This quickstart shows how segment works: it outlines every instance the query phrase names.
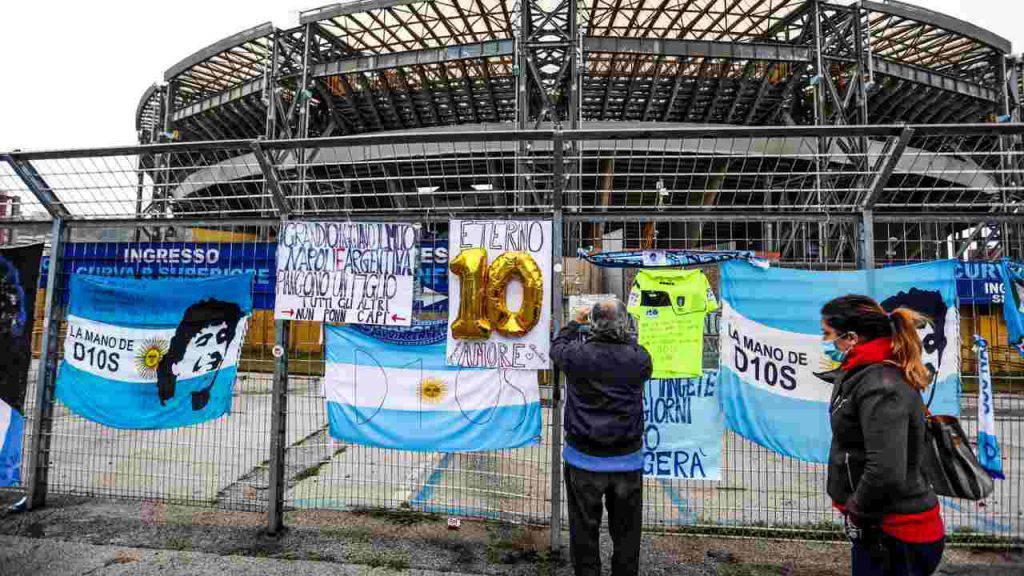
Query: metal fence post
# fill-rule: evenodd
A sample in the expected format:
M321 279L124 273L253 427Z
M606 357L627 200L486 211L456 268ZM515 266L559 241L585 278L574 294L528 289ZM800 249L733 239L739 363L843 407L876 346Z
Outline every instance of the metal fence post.
M288 351L290 320L275 320L275 344L273 352L275 359L275 365L272 390L270 459L267 530L268 534L275 535L281 532L284 527L283 516L285 485L284 475L285 471L286 445L288 365Z
M565 191L564 142L562 131L558 128L553 135L553 175L552 198L553 213L552 224L552 257L553 265L552 308L553 328L556 334L561 328L563 309L563 229L562 204ZM551 491L550 548L553 555L559 555L562 547L561 530L562 436L561 374L556 367L552 372L551 446Z
M66 232L66 224L62 218L55 218L52 224L49 257L49 269L46 290L41 352L37 370L34 411L31 428L27 467L27 509L41 508L45 505L48 488L49 456L55 394L56 363L59 352L59 334L62 312L58 277L63 266L64 236Z

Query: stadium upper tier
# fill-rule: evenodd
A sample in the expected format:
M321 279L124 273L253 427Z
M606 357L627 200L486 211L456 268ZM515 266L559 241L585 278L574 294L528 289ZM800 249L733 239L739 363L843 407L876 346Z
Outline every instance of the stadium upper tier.
M137 110L140 140L198 141L258 137L311 137L466 124L533 121L536 114L522 111L558 107L571 120L756 125L955 123L987 121L1016 107L1017 80L1009 41L969 23L905 3L867 1L830 4L813 0L587 0L571 5L552 0L367 0L328 6L302 13L298 27L283 30L267 23L230 36L187 57L166 71L165 82L146 91ZM550 39L551 17L561 6L577 26L564 26L577 40L563 43ZM547 97L524 93L533 86L548 90ZM560 88L554 77L570 79Z

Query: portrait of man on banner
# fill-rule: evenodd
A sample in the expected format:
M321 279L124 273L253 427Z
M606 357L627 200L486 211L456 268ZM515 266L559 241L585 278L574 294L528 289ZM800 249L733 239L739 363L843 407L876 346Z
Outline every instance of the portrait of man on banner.
M239 323L243 317L242 309L235 303L211 299L194 304L187 309L170 342L169 347L159 362L157 370L158 395L163 406L174 395L176 381L189 376L205 378L209 383L190 393L192 401L192 410L202 410L209 401L210 392L227 357L230 345L236 340Z
M252 307L253 274L202 279L131 279L75 275L71 277L69 309L63 359L57 377L57 398L73 412L89 420L115 428L138 429L162 429L186 426L218 418L230 412L239 357Z

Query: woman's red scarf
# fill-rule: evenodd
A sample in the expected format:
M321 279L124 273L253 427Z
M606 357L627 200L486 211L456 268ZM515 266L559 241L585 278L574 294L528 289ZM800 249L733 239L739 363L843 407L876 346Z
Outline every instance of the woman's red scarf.
M855 345L841 365L842 370L848 371L855 367L879 363L893 359L892 343L891 338L883 337Z

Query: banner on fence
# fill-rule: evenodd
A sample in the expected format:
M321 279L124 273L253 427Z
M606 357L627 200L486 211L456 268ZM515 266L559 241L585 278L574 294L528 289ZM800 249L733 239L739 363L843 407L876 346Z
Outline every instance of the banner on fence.
M144 242L140 243L63 243L62 272L67 275L75 274L133 278L200 278L250 274L254 276L253 303L254 309L273 309L276 274L275 256L276 244L257 242L231 243L195 243ZM45 288L49 271L49 257L44 257L42 271L38 288ZM63 292L65 300L62 304L66 304L67 292Z
M721 479L722 445L724 423L717 394L717 372L707 372L701 378L650 380L645 383L644 400L645 433L644 438L644 475L657 477L716 481Z
M448 307L448 240L445 236L437 238L422 238L419 244L420 256L417 270L421 293L419 297L424 310L433 311L446 311Z
M447 363L452 366L521 369L548 369L551 319L551 221L494 221L452 220L449 229L449 322L447 346Z
M343 441L395 449L436 452L478 451L520 447L540 442L541 414L537 371L449 367L445 361L445 343L424 344L383 341L353 327L327 326L327 359L324 388L331 436Z
M24 422L24 405L28 375L31 365L31 340L34 327L37 278L39 274L43 249L42 244L17 248L0 249L0 349L2 356L0 363L0 487L20 485L20 475Z
M978 436L977 441L979 462L992 478L1004 479L1001 454L995 425L994 404L994 391L992 382L988 344L984 338L978 335L974 335L974 349L978 358L978 376L979 380L978 401Z
M275 318L283 320L305 320L319 322L409 326L412 317L413 283L415 272L417 230L409 223L337 222L286 221L279 232L277 256L277 279Z
M1004 259L1001 264L1005 288L1005 301L1003 307L1004 318L1007 328L1009 345L1024 356L1024 264Z
M953 260L928 263L858 272L818 272L784 269L759 269L739 261L722 265L721 295L723 301L719 385L726 422L735 432L781 454L812 462L826 462L830 439L828 405L833 387L814 374L834 367L821 353L820 308L830 299L852 293L872 295L888 312L899 307L913 308L932 320L918 331L923 343L923 362L933 374L933 383L922 395L933 413L959 415L960 367L959 322Z
M217 418L229 412L240 351L252 308L251 292L253 275L245 274L220 278L143 280L75 275L70 279L70 299L63 359L55 386L58 399L72 411L85 418L114 428L161 429L180 427Z
M981 305L994 304L1000 304L1004 301L1005 291L1000 263L973 261L967 262L957 261L956 272L957 288L960 304L977 304Z

